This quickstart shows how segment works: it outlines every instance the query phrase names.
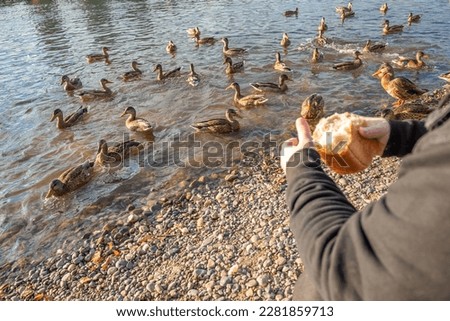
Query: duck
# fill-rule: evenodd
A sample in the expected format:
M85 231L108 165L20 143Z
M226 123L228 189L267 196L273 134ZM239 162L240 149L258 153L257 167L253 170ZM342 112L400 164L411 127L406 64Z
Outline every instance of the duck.
M96 165L104 165L112 163L120 162L124 159L130 155L131 151L135 148L139 150L143 149L143 145L139 142L132 140L125 141L120 143L116 143L110 146L107 143L103 138L99 141L97 154L95 162Z
M281 56L279 52L277 52L276 55L276 60L273 66L274 69L280 71L287 72L291 72L292 70L288 67L286 65L281 59Z
M404 58L402 57L397 60L392 61L401 67L405 68L414 69L419 69L427 65L426 64L422 59L425 58L429 58L429 56L422 51L418 51L415 58Z
M76 95L79 96L82 101L87 101L97 99L101 99L110 98L113 94L112 90L106 86L108 85L106 84L112 83L114 83L104 78L103 77L100 81L100 82L102 89L103 90L86 90L77 92Z
M344 12L349 12L353 11L352 4L352 2L349 2L347 6L347 7L342 6L340 7L336 7L336 12L340 14Z
M194 87L197 86L200 82L200 78L198 74L194 71L194 67L193 63L190 63L190 71L189 75L187 79L187 81L190 85Z
M244 66L245 62L243 61L235 63L234 64L231 58L227 56L228 57L225 57L223 64L225 64L227 65L225 70L226 74L234 74L234 73L242 71L244 68Z
M131 66L133 70L127 72L121 75L122 80L124 81L128 81L135 80L140 78L142 74L142 71L136 66L141 65L141 64L136 61L132 61Z
M387 12L389 8L388 9L388 5L387 3L383 3L385 4L381 5L379 10L384 14L386 14L386 12Z
M282 47L288 47L291 43L291 42L287 34L288 33L283 33L281 42L280 43Z
M239 105L243 107L249 107L262 105L268 101L268 99L262 95L257 95L253 94L245 96L242 96L239 83L234 82L233 83L229 85L226 89L233 89L235 90L234 101L237 105Z
M355 58L353 61L349 61L335 64L334 66L333 64L333 69L340 70L354 70L358 68L362 65L362 61L360 58L361 54L362 55L359 51L355 51L354 54Z
M414 15L413 14L411 11L408 16L408 19L407 20L409 25L411 25L411 23L418 23L420 20L422 15L418 14Z
M204 121L197 122L191 125L197 132L205 131L214 133L218 133L223 134L228 133L235 132L240 130L240 123L234 118L243 118L233 109L228 109L225 113L226 119L212 119Z
M323 61L323 54L320 52L318 48L314 48L313 51L311 61L313 63L318 63Z
M58 129L62 129L70 127L74 125L81 120L84 116L84 115L88 113L88 109L82 106L80 106L76 111L64 118L63 113L60 109L55 109L50 120L50 122L55 121L53 120L57 119L56 125Z
M46 199L52 196L58 197L74 191L89 182L93 176L94 170L94 162L87 160L84 163L77 166L72 167L63 172L58 178L53 180L50 184L49 189L46 195Z
M244 54L248 51L246 49L242 48L229 48L229 42L228 38L225 37L221 39L221 41L223 44L223 54L227 56L231 56Z
M177 47L172 40L169 40L169 41L166 47L166 51L170 54L172 54L176 52L177 48Z
M390 26L390 24L389 20L385 20L383 24L383 32L386 36L386 34L390 34L395 33L402 32L404 27L403 25L396 25Z
M383 63L379 68L372 76L379 78L382 86L387 93L398 100L392 105L397 107L403 105L405 101L415 99L419 97L423 94L427 92L428 90L420 88L407 78L401 77L396 78L394 74L394 70L389 63Z
M188 28L186 31L188 35L188 36L193 37L197 35L201 36L200 35L201 33L198 27L193 27L195 28Z
M318 27L318 31L320 31L324 32L328 30L327 24L325 22L325 18L323 17L322 16L321 21Z
M297 6L295 10L287 10L282 14L287 17L294 16L298 16L299 9L298 8Z
M428 116L428 113L411 112L405 111L401 111L399 112L395 111L391 108L386 108L381 111L381 117L386 119L387 120L422 120Z
M439 78L444 80L448 82L450 82L450 70L449 72L441 74L438 76Z
M154 69L154 70L152 71L157 72L157 80L160 81L165 79L168 78L180 76L180 73L181 67L178 67L172 70L165 73L163 73L162 66L161 64L157 64Z
M374 45L370 39L368 39L363 49L363 52L379 52L383 51L386 47L386 45L385 44L375 43Z
M326 37L325 38L323 34L324 32L320 30L318 31L318 35L314 40L314 42L319 46L323 46L328 43L330 42Z
M256 90L260 92L270 91L282 93L286 91L287 91L288 87L286 83L284 82L288 81L292 81L291 80L286 74L281 74L278 79L278 83L274 83L266 82L262 83L260 82L254 83L250 83L250 86L254 88Z
M193 37L196 44L198 47L198 45L209 44L211 45L215 43L216 39L213 37L208 37L200 38L200 34L197 34Z
M109 53L108 55L109 48L107 47L102 47L102 54L90 54L86 56L86 59L88 63L91 63L99 61L103 61L103 60L107 61L109 58Z
M64 87L63 87L65 91L73 91L82 88L82 83L80 79L78 78L69 78L69 76L68 75L64 75L61 77L61 81L60 85L64 85Z
M150 123L146 120L145 119L136 117L136 111L134 107L128 106L121 115L120 117L123 117L125 115L129 115L125 123L126 127L131 131L146 133L151 134L153 133L153 128Z
M306 98L302 103L300 115L307 120L312 133L313 132L317 124L324 115L324 100L322 96L318 94L314 93Z
M355 16L355 12L353 11L344 11L340 13L341 20L342 22L347 18L349 18Z

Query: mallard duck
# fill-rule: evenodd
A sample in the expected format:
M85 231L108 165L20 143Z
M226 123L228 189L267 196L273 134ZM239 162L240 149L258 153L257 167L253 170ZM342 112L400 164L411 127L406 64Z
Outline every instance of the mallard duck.
M328 43L330 42L326 37L325 38L323 34L324 32L320 30L318 31L318 35L314 40L314 42L319 46L323 46Z
M312 55L311 62L315 63L322 62L323 60L323 55L319 50L318 48L314 48L313 51Z
M288 88L287 84L284 82L288 81L292 81L291 80L286 74L281 74L278 79L278 83L272 83L268 82L262 83L261 82L255 83L250 83L250 87L251 86L256 90L260 92L270 91L279 92L281 93L286 91Z
M59 109L54 110L54 111L50 120L51 122L56 119L57 119L57 121L56 125L58 129L62 129L73 126L75 124L80 121L83 117L88 111L87 109L82 106L80 106L77 111L76 111L69 115L65 118L63 116L63 112Z
M315 127L319 121L324 115L324 100L322 96L318 94L312 94L304 100L302 104L300 113L301 117L305 118L310 126L311 131L314 131Z
M401 67L413 69L419 69L427 65L426 64L422 59L423 58L429 58L429 56L422 51L418 51L416 54L416 58L404 58L402 57L397 60L392 61Z
M175 53L177 49L177 47L172 40L169 40L169 41L166 47L166 51L171 54Z
M240 48L230 48L228 47L229 43L228 38L225 37L221 39L221 41L223 44L223 54L227 56L231 56L244 54L248 51L246 49Z
M129 115L125 123L126 127L131 131L133 131L145 133L153 133L153 128L150 123L146 120L142 118L137 118L136 115L136 111L134 107L129 106L125 110L121 115L121 117L122 117L127 114Z
M333 69L340 70L353 70L358 68L362 65L362 61L360 58L361 54L362 55L359 51L355 51L354 53L355 59L352 61L344 62L333 65Z
M144 146L142 144L133 140L125 141L121 143L117 143L109 147L104 139L101 139L98 145L98 149L95 164L101 165L105 165L109 163L113 163L120 162L128 156L134 148L141 150Z
M108 60L109 58L109 53L108 55L109 48L107 47L103 47L102 50L102 54L90 54L86 56L86 60L90 63L98 61Z
M197 35L201 36L200 35L201 33L198 27L194 27L196 28L189 28L185 31L188 33L188 36L193 37Z
M389 20L385 20L383 26L383 33L386 34L390 34L395 33L402 32L404 27L403 25L396 25L390 26L390 24Z
M373 44L371 40L367 40L367 41L363 49L363 52L379 52L383 51L386 47L386 45L385 44L381 44L377 43Z
M428 115L427 113L407 112L399 112L395 111L391 108L385 108L385 109L381 111L381 117L382 117L388 120L421 120L427 117Z
M389 9L387 3L385 3L382 5L381 6L379 10L384 14L386 14L386 13L388 10Z
M53 180L50 184L48 194L47 192L46 198L53 196L58 197L73 191L86 184L93 177L94 163L88 160L80 165L70 168L61 174L58 178Z
M355 16L355 12L353 11L344 11L340 13L341 21L343 22L345 19Z
M291 43L291 42L287 34L288 33L283 33L281 43L280 41L281 46L286 47L288 47Z
M279 52L277 52L276 55L276 60L273 67L276 70L286 72L291 72L292 70L288 67L286 65L281 59L281 56Z
M340 14L344 12L351 12L353 10L352 7L352 2L349 2L347 6L347 7L342 6L340 7L336 7L336 12Z
M411 11L408 16L408 20L407 18L408 24L415 23L419 22L421 18L422 15L418 14L417 15L413 15L413 14Z
M287 17L294 16L298 16L298 13L299 11L297 6L295 10L288 10L283 13L283 15Z
M228 109L225 114L226 119L212 119L195 123L190 126L199 131L207 131L215 133L228 133L232 132L239 131L240 127L239 122L234 117L243 118L233 109Z
M327 24L325 22L325 18L323 17L322 16L321 21L318 27L318 31L320 31L324 32L328 30Z
M373 75L375 77L380 79L382 86L387 93L398 100L393 106L398 106L403 105L405 101L417 98L429 90L418 88L414 83L407 79L403 77L399 77L395 78L394 74L394 70L390 64L384 62L380 67Z
M263 104L269 100L262 95L258 95L250 94L252 95L242 96L241 94L240 87L238 83L235 82L231 84L225 89L235 89L234 102L238 105L245 107L258 106Z
M136 66L141 65L141 64L136 61L132 61L131 66L133 70L131 71L129 71L121 75L122 80L124 81L128 81L135 80L140 78L142 74L142 71Z
M244 61L233 63L232 59L229 57L225 57L223 64L226 64L226 71L225 69L226 74L234 74L234 73L242 71L244 68Z
M157 80L160 81L165 79L168 78L180 76L180 73L181 67L179 67L165 73L164 74L162 68L161 64L157 64L154 69L154 70L152 71L157 72Z
M450 70L449 72L441 74L438 76L439 78L444 80L448 82L450 82Z
M194 34L194 40L196 43L196 45L210 44L211 45L215 43L216 39L213 37L208 37L200 38L200 34L196 34L195 36Z
M82 83L80 79L78 78L69 78L69 76L65 75L64 74L61 78L61 85L64 85L64 90L69 91L73 91L82 88Z
M82 101L87 101L95 99L101 99L110 98L113 94L112 90L106 86L109 83L114 83L104 78L103 77L100 81L101 86L103 90L86 90L77 92L76 95L79 96Z
M195 87L196 86L200 83L200 78L198 74L194 71L194 66L191 62L190 67L190 72L187 81L190 85Z

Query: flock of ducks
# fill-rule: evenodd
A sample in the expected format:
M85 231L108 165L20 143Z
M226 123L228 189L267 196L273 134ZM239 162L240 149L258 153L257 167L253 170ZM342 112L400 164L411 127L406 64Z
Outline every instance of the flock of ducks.
M141 150L144 145L133 140L109 146L102 138L99 142L95 161L87 161L77 166L68 169L50 183L49 190L46 197L61 196L73 191L85 184L92 178L95 166L116 163L120 161L134 150ZM257 82L249 84L257 93L242 94L240 85L235 81L226 88L234 91L233 101L237 107L256 107L264 104L269 100L264 96L265 92L283 93L288 90L287 82L292 80L288 75L292 70L282 61L280 53L276 51L273 69L281 72L277 83ZM381 86L391 96L397 100L393 107L402 106L406 101L418 98L428 90L420 88L405 77L395 77L394 69L389 62L384 62L372 76L380 79ZM114 94L108 86L112 82L104 78L100 80L101 89L84 90L81 80L64 75L61 79L61 84L65 90L79 97L82 102L99 99L110 99ZM220 134L232 133L240 130L240 125L237 119L243 117L234 109L226 109L225 118L217 118L196 122L190 126L196 130ZM324 114L324 98L318 94L312 94L302 102L300 115L308 120L312 130ZM228 38L224 37L219 40L223 44L222 51L224 57L225 73L229 75L242 71L244 67L244 61L233 62L232 57L241 57L247 53L247 49L231 47ZM153 126L145 119L137 117L135 108L128 106L120 116L126 116L125 125L131 131L142 133L146 138L153 139ZM81 120L88 111L86 107L81 107L65 118L59 108L52 113L51 121L56 120L57 128L62 129L72 126ZM318 27L318 35L314 40L315 46L311 58L311 63L321 63L324 57L319 48L332 41L323 35L329 29L323 16ZM414 58L401 58L394 62L399 68L421 69L426 65L423 59L429 56L420 50ZM332 68L336 70L356 70L362 66L361 51L355 50L353 61L346 61L334 64ZM420 118L424 116L422 112L396 113L395 109L387 108L381 113L384 118L391 119ZM197 45L213 45L217 40L213 37L201 37L201 30L196 27L187 29L188 36L193 38ZM181 67L164 72L161 64L157 64L152 71L156 73L156 81L180 76ZM124 81L140 80L142 74L138 61L131 61L131 70L119 76ZM102 61L109 65L109 47L103 47L101 54L91 54L86 56L87 63L92 63ZM367 40L362 52L382 53L386 45ZM355 16L351 1L346 7L337 7L336 11L342 20ZM385 35L403 31L403 25L393 25L386 18L382 31ZM192 86L197 86L201 80L191 63L187 82ZM287 33L283 33L280 45L284 48L290 46L291 42ZM168 53L173 54L177 51L177 47L171 39L165 48ZM420 22L421 16L410 13L407 20L408 24ZM299 9L284 11L283 15L287 17L298 16ZM385 2L379 9L384 14L390 9ZM450 72L438 76L450 83Z

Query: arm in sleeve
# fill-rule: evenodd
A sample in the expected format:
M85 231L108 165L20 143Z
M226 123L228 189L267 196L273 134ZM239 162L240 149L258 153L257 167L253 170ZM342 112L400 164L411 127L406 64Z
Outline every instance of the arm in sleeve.
M389 121L391 131L387 145L382 156L385 157L396 156L401 157L405 155L410 153L418 140L427 132L424 122L420 121L394 121Z

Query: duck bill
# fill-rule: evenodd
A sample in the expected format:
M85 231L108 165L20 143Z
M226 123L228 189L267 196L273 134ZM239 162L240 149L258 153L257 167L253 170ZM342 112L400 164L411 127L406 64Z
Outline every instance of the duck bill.
M51 198L49 197L53 196L53 190L51 189L50 188L45 197L46 198Z
M56 117L56 116L57 115L53 114L50 120L51 123Z
M231 83L230 85L225 88L225 90L232 89L233 89L233 87Z
M119 116L122 117L125 115L126 115L126 111L125 111Z
M371 75L374 77L379 78L380 73L381 75L381 70L382 69L378 70L374 73Z

